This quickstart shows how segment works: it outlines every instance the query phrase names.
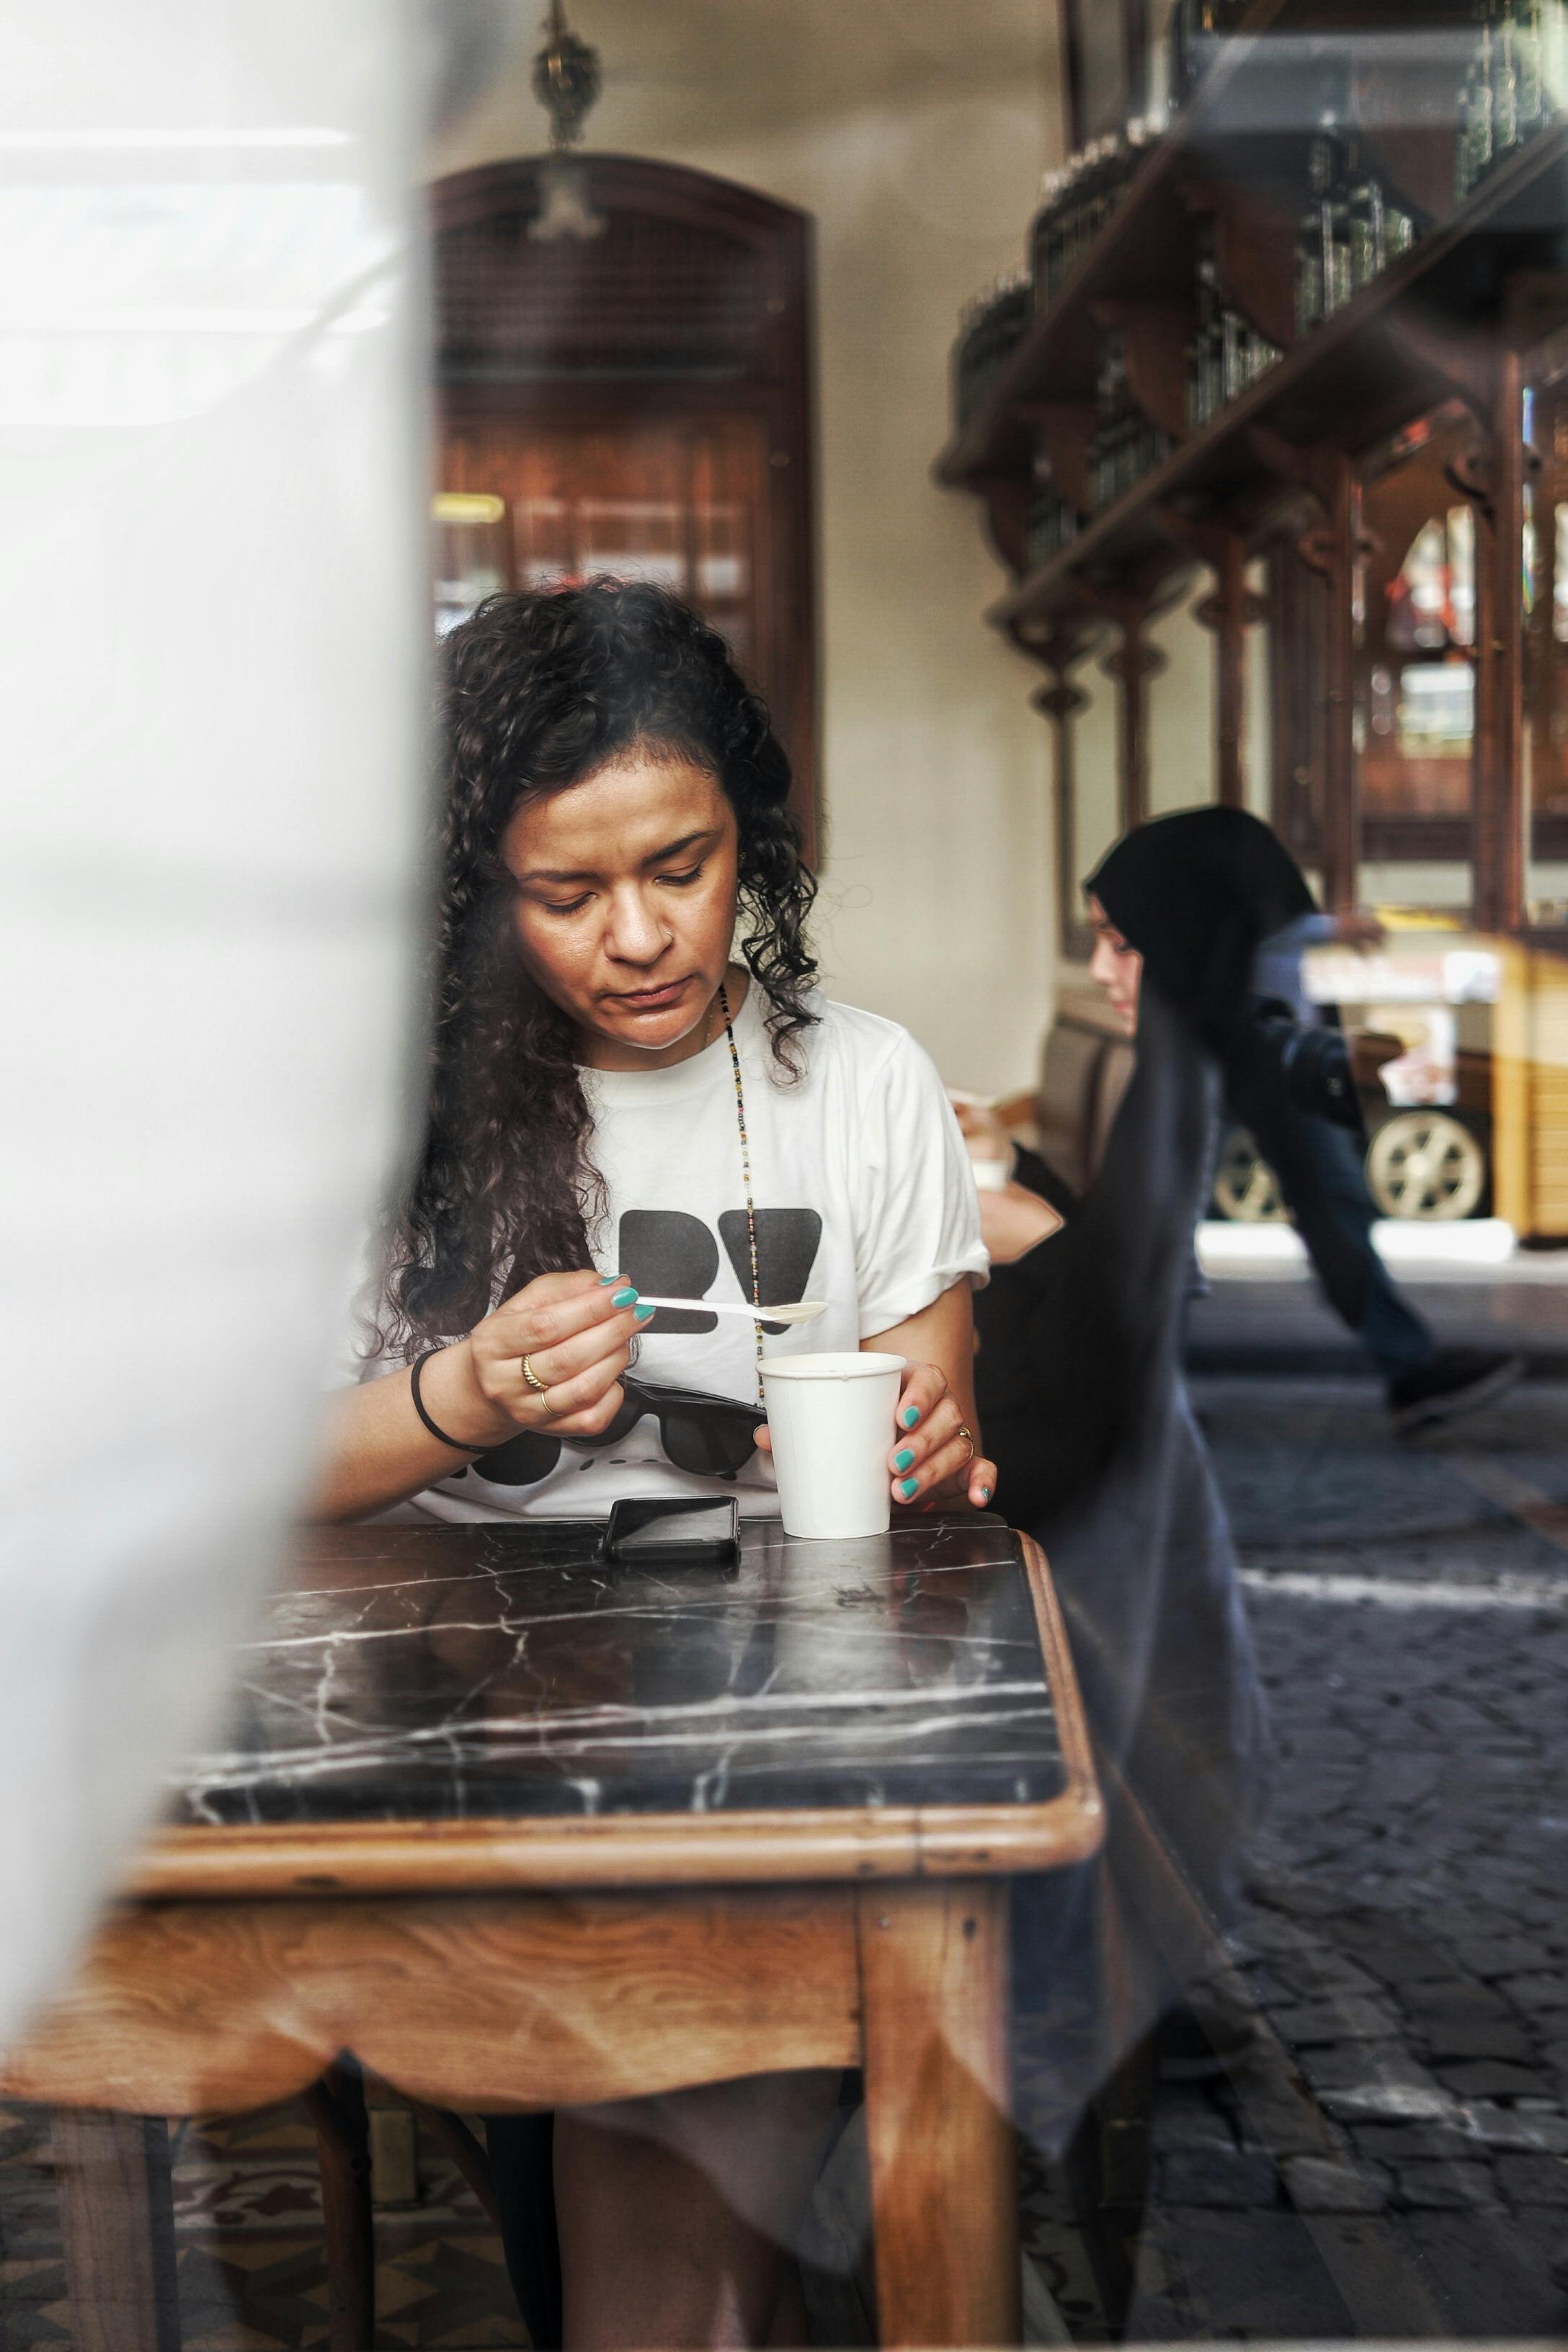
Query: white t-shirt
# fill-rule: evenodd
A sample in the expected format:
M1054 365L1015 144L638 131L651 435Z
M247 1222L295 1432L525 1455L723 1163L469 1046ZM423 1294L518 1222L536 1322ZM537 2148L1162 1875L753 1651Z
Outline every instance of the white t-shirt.
M589 1154L606 1182L607 1213L591 1239L600 1272L625 1274L641 1291L692 1298L691 1313L661 1311L643 1328L631 1381L730 1402L730 1412L687 1407L665 1423L647 1411L605 1445L529 1435L507 1463L457 1470L397 1513L462 1524L513 1517L602 1518L618 1497L736 1494L744 1515L776 1516L776 1492L770 1457L752 1450L732 1479L679 1465L666 1450L701 1459L710 1441L732 1454L748 1444L746 1414L760 1422L754 1324L742 1318L704 1314L702 1298L751 1298L750 1250L734 1075L724 1033L700 1054L669 1068L582 1074L595 1124ZM878 1016L813 996L817 1023L803 1034L805 1070L795 1084L780 1084L753 983L736 1018L763 1303L826 1299L824 1316L764 1336L767 1353L848 1351L929 1306L963 1276L984 1282L987 1266L970 1161L934 1065L901 1027Z

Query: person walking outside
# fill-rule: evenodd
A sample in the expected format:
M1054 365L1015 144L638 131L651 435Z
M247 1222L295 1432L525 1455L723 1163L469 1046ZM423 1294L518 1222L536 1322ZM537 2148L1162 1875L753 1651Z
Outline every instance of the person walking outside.
M1135 829L1110 851L1086 885L1095 945L1089 971L1131 1032L1143 973L1192 1023L1220 1065L1228 1113L1249 1129L1273 1172L1330 1304L1367 1350L1383 1379L1395 1427L1407 1433L1491 1402L1522 1374L1520 1356L1442 1346L1389 1275L1372 1237L1376 1215L1363 1170L1363 1139L1352 1054L1304 993L1300 961L1309 947L1331 941L1365 946L1383 937L1373 917L1321 912L1298 866L1268 825L1237 808L1213 806L1157 818Z

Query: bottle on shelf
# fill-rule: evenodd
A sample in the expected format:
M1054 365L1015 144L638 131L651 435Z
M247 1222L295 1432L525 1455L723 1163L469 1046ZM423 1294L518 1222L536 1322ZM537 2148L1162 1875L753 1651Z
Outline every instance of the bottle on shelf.
M1031 228L1030 248L1037 309L1044 310L1070 278L1104 226L1156 132L1148 121L1141 120L1129 123L1126 131L1097 140L1070 158L1067 165L1047 174L1041 186L1041 200Z
M953 414L959 429L973 415L989 394L1030 323L1033 306L1031 279L1026 271L1000 278L964 307L952 355Z
M1333 116L1326 114L1309 152L1309 200L1300 224L1296 246L1296 321L1299 334L1306 334L1411 249L1420 233L1417 218L1358 154L1355 143L1339 133Z
M1114 504L1169 455L1173 446L1169 436L1138 408L1130 391L1122 337L1114 332L1104 338L1097 390L1098 425L1088 453L1091 509L1097 514Z
M1088 150L1081 194L1075 223L1074 265L1075 268L1096 240L1109 208L1112 142L1107 137L1093 142Z
M1322 253L1319 215L1316 206L1310 202L1300 219L1295 247L1295 320L1298 336L1304 336L1325 317Z
M1492 30L1491 48L1493 75L1491 99L1493 162L1501 163L1519 147L1522 137L1520 107L1518 26L1516 18L1517 0L1503 0Z
M1558 119L1568 96L1568 10L1563 0L1476 0L1474 39L1456 106L1455 199L1462 204L1490 171Z
M1098 425L1089 451L1089 480L1091 508L1096 514L1113 503L1118 497L1128 393L1121 336L1111 335L1104 340L1097 384Z
M1055 270L1052 248L1060 233L1061 198L1068 176L1064 168L1048 171L1042 178L1039 201L1030 228L1028 247L1037 310L1044 309Z
M1489 170L1494 155L1492 37L1494 0L1478 0L1476 35L1458 95L1457 109L1456 199L1462 203Z
M1026 524L1026 567L1031 572L1051 562L1076 540L1081 529L1081 520L1075 507L1049 487L1040 490L1028 509Z
M1081 158L1075 156L1065 165L1047 173L1042 184L1041 201L1032 226L1030 239L1031 264L1037 310L1045 310L1069 273L1077 186L1081 169Z
M1518 0L1514 37L1518 118L1521 144L1545 126L1551 111L1546 81L1548 40L1546 0Z
M1347 206L1349 238L1350 278L1352 290L1358 290L1381 274L1389 260L1387 211L1383 185L1375 173L1359 167L1352 158L1350 173Z
M1405 205L1385 196L1384 210L1387 262L1391 264L1410 251L1417 241L1421 232L1415 214Z
M1216 405L1213 379L1214 359L1214 291L1205 279L1205 263L1199 263L1197 298L1197 326L1185 349L1184 406L1189 429L1197 430L1208 422Z
M1306 333L1342 306L1353 290L1350 199L1342 158L1342 144L1331 115L1326 115L1308 151L1309 201L1301 220L1297 241L1297 318L1299 332Z
M1195 430L1206 425L1224 405L1235 400L1282 356L1279 348L1223 299L1211 230L1205 233L1197 270L1198 326L1187 350L1187 415L1189 425Z

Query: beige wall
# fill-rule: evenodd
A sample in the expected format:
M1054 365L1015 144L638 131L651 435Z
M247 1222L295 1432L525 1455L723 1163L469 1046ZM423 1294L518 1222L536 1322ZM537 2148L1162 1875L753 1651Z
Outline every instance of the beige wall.
M1040 674L986 628L983 611L1005 583L969 500L933 487L929 468L947 433L947 359L961 301L1020 257L1041 170L1059 154L1060 105L1051 0L572 0L572 24L602 50L606 89L591 124L593 145L661 157L742 181L810 211L816 222L819 299L819 524L825 800L828 836L819 939L834 993L906 1022L951 1080L989 1093L1030 1083L1047 1013L1052 932L1047 729L1028 703ZM538 148L541 117L527 88L531 18L510 69L479 112L432 159L437 173Z
M1147 641L1166 660L1167 667L1151 681L1149 691L1149 814L1153 816L1214 801L1217 790L1212 637L1195 617L1194 608L1208 593L1211 583L1206 573L1199 573L1182 600L1148 627Z

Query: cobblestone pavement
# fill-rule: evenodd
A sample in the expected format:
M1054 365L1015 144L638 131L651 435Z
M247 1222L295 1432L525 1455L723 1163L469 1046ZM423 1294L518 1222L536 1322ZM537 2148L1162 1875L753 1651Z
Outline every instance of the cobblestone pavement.
M1155 2108L1153 2193L1130 2334L1139 2338L1568 2336L1568 2299L1547 2274L1568 2235L1568 1388L1539 1380L1438 1436L1396 1444L1371 1382L1207 1377L1194 1389L1233 1518L1279 1748L1277 1779L1230 1971L1201 2006L1234 2056L1222 2084L1161 2081Z

